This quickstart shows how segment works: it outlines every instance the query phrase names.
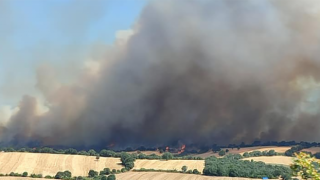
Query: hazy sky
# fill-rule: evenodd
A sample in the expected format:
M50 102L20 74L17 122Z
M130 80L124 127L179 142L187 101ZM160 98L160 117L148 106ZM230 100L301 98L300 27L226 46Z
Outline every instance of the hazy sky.
M85 59L93 47L112 45L117 31L130 29L148 0L44 0L0 0L0 107L6 105L15 106L24 94L37 94L35 74L37 67L42 64L49 63L57 68L62 68L62 72L76 71Z

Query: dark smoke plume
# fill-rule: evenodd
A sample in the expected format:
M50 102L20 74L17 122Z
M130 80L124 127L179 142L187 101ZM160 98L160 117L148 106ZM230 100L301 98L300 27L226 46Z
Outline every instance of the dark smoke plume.
M54 74L40 67L38 73L38 86L46 99L49 110L43 114L37 113L38 102L34 97L26 96L20 101L19 110L1 130L1 142L21 145L33 142L39 142L43 145L82 146L96 146L105 147L113 142L118 146L150 146L171 144L177 142L203 144L221 144L251 142L255 140L270 141L292 140L319 141L320 109L320 22L320 3L316 0L241 0L187 0L160 0L151 3L144 9L134 29L134 33L126 43L115 47L100 64L100 70L94 75L84 72L79 81L71 85L61 85L54 80Z

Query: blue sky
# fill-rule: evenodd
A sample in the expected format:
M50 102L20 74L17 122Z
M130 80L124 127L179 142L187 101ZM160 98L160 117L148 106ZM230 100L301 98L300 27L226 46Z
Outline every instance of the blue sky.
M112 44L115 38L116 31L130 29L139 16L144 6L147 4L148 0L0 0L0 105L13 105L17 104L22 95L34 92L36 67L43 62L47 62L63 66L68 63L65 61L70 57L71 61L84 61L80 58L84 51L95 43Z

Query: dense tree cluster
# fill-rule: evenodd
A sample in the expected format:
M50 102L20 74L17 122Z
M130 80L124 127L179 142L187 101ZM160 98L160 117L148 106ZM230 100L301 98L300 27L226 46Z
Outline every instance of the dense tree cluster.
M251 157L266 156L272 156L283 155L283 154L275 152L275 150L271 150L267 151L259 151L245 152L243 155L243 157L248 158L246 157Z
M292 174L291 170L287 167L282 166L268 165L262 162L258 162L243 160L237 160L231 157L225 158L217 158L213 156L211 157L206 159L205 162L205 167L203 171L203 175L218 176L243 177L252 178L263 178L261 177L277 178L280 176L285 179L290 179Z
M132 155L124 152L122 153L120 158L123 166L128 170L132 169L134 166L135 157Z
M175 170L177 169L171 170L155 169L147 169L143 168L139 169L135 169L132 171L137 172L161 172L176 173L181 173L196 174L201 174L200 171L196 170L198 169L188 170L184 169L188 167L184 166L183 167L182 169L181 167L181 171Z

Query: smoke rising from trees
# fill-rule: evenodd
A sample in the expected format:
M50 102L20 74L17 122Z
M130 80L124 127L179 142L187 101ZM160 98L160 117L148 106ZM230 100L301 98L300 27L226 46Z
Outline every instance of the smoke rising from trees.
M104 60L99 61L98 68L86 68L76 82L67 85L57 82L50 68L41 66L37 72L37 86L41 91L46 100L48 111L39 114L39 103L36 98L29 95L24 96L19 105L19 110L0 129L0 140L4 143L23 145L37 141L43 145L84 146L98 146L105 147L112 142L118 146L146 146L163 145L177 142L203 144L223 144L244 142L278 140L296 140L319 141L320 97L320 40L320 3L316 0L301 1L295 0L267 1L243 0L245 1L223 0L208 1L204 0L177 1L159 0L151 3L144 9L133 30L133 35L126 41L117 44L105 55Z

